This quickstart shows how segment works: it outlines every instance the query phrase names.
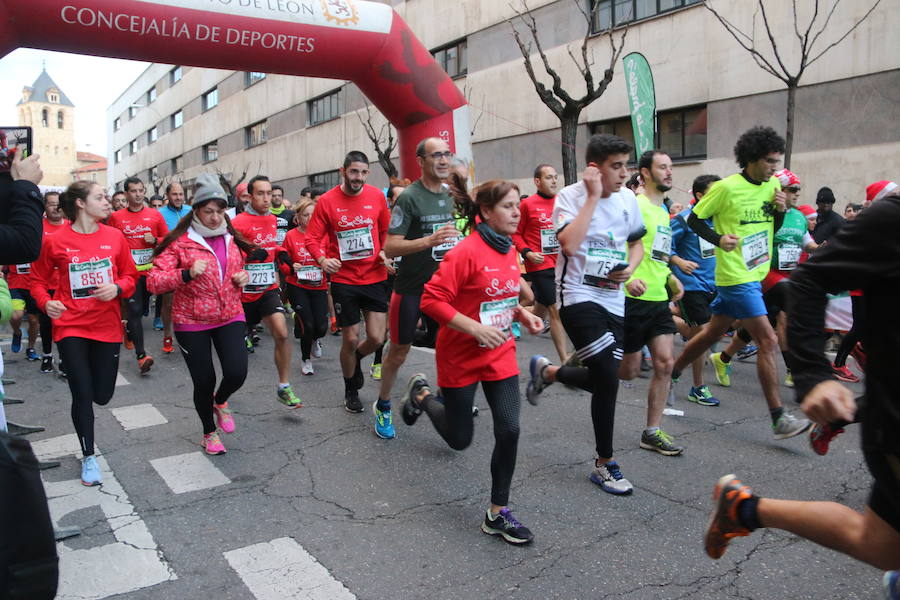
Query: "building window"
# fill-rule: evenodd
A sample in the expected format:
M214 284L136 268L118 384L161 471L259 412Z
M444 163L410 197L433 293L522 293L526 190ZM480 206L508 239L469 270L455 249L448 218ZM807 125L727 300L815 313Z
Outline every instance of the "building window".
M309 101L308 104L308 123L310 127L333 119L339 117L342 113L343 97L342 99L341 88Z
M180 110L175 113L171 115L170 121L171 129L173 130L181 127L183 123L183 112L184 111Z
M157 182L159 179L158 171L158 167L154 166L148 170L148 180L150 183Z
M245 87L248 87L266 78L266 73L260 72L246 72L245 79Z
M209 110L218 105L218 91L216 87L202 95L202 103L203 111Z
M128 107L128 112L129 120L133 119L136 115L138 111L139 107L138 105L134 104L133 104Z
M43 108L45 109L42 109L42 114L41 123L43 127L48 127L49 117L49 112L47 108Z
M123 155L123 151L120 149L115 151L114 160L115 158L115 164L119 164L121 162Z
M120 118L116 118L113 123L114 131L118 131L120 129L121 125L121 120Z
M147 91L147 103L149 104L155 101L157 97L157 91L155 85L154 87Z
M58 94L54 92L50 92L49 94L48 92L48 101L52 103L59 103L59 96Z
M133 155L137 153L139 148L137 139L130 141L130 154Z
M147 133L148 144L154 143L158 138L158 128L155 126L150 129Z
M657 116L656 147L667 154L674 160L692 160L705 159L707 155L707 107L701 106L659 112ZM607 133L621 137L634 146L634 136L630 117L596 123L592 128L592 133ZM634 149L629 159L630 163L636 163L637 158Z
M58 129L63 129L64 127L64 114L62 110L59 110L57 114L57 125Z
M170 160L170 170L172 175L179 173L183 170L183 156L178 156Z
M467 71L467 41L464 39L435 50L432 53L436 61L447 73L452 79L466 75Z
M629 22L648 18L687 6L700 3L702 0L589 0L589 5L594 13L594 19L591 30L595 33L606 30L613 26L618 26Z
M267 121L262 121L245 128L245 144L247 148L250 148L261 144L267 142Z
M340 170L333 170L314 174L310 174L309 179L310 187L318 187L327 190L333 188L341 183Z
M203 159L204 163L211 162L217 160L218 156L218 150L217 141L213 141L203 146Z
M170 78L169 76L170 85L173 85L182 79L183 72L181 66L176 66L169 72Z

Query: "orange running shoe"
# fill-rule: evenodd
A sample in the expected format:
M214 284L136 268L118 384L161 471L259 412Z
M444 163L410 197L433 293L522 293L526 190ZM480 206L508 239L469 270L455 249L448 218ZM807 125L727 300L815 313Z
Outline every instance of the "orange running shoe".
M122 321L123 334L124 344L126 350L134 350L134 343L130 338L127 330L127 326L126 321Z
M167 336L163 338L163 343L162 350L165 354L169 354L174 352L173 339L172 337Z
M714 489L713 496L714 505L706 532L704 541L706 553L713 559L717 559L724 555L728 544L733 537L747 536L752 532L740 523L737 512L738 506L741 502L753 496L752 489L738 480L733 473L720 478Z
M143 357L138 359L138 364L141 375L145 374L150 371L151 368L154 363L153 358L149 354L145 354Z

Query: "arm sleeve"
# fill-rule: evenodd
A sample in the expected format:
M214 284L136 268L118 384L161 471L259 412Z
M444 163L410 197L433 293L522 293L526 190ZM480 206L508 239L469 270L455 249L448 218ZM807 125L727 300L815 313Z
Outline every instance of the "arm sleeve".
M806 262L801 264L792 275L789 293L788 344L794 359L793 373L798 401L802 401L813 387L822 381L833 378L830 363L824 353L824 331L827 293L866 288L879 281L900 279L900 247L894 238L900 225L900 199L888 198L873 204L839 231Z
M465 277L466 267L468 260L467 253L461 252L457 251L448 253L429 282L425 285L421 300L421 310L441 325L445 325L459 312L450 304L457 296L461 284Z
M158 217L156 225L157 227L157 232L155 235L159 241L168 234L169 231L168 226L162 214L158 210L157 212Z
M675 256L679 255L678 248L682 242L687 232L687 225L682 216L679 214L672 219L670 224L671 228L671 255Z
M783 225L786 214L786 212L781 212L776 210L774 214L774 227L773 231L778 232Z
M511 237L517 253L521 253L527 246L524 238L524 234L528 218L528 204L523 202L520 208L520 218L516 232Z
M558 233L564 229L577 215L577 210L574 209L574 203L570 198L566 188L560 192L557 196L552 214L553 221Z
M718 247L721 236L701 218L696 213L692 212L690 213L687 223L696 234L708 242Z
M627 239L628 243L637 240L642 239L647 232L640 209L637 202L636 196L629 189L626 198L629 198L628 202L630 206L630 223L629 227L630 233Z
M400 235L405 238L413 221L413 217L408 200L410 196L404 192L400 194L391 212L391 216L388 233L392 235Z
M314 260L318 261L319 257L326 256L325 248L326 244L323 243L323 239L327 234L327 225L326 216L327 208L320 199L314 210L307 228L307 232L305 238L305 243L308 251Z
M10 319L12 312L12 303L7 281L4 279L0 279L0 322L6 323Z
M114 282L121 288L120 297L125 298L131 297L134 293L136 286L136 281L139 274L132 259L126 238L122 235L119 251L119 253L116 259L117 277Z
M31 294L41 311L45 311L46 304L51 298L49 292L49 286L48 282L51 280L53 272L53 266L50 262L51 248L50 244L45 244L44 248L36 262L32 263L30 283L31 285Z
M180 259L175 244L173 243L166 247L153 261L154 268L149 271L147 275L147 280L148 290L153 294L164 294L173 291L183 283L183 269L189 266L180 264Z
M42 198L38 186L28 181L18 180L13 182L8 199L8 218L6 223L0 224L0 264L19 264L32 262L37 259L40 253L42 234L42 225L41 221L43 210Z
M390 211L385 203L381 202L381 210L379 213L378 226L380 245L381 250L383 251L387 235L391 217Z

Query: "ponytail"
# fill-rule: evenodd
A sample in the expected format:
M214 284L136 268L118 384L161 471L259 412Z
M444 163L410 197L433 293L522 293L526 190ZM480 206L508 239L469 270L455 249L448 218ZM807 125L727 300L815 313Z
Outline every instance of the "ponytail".
M473 230L478 212L478 207L466 188L465 180L456 172L451 172L449 179L449 194L453 198L455 207L455 217L465 219L466 223L463 229L462 233L467 234Z

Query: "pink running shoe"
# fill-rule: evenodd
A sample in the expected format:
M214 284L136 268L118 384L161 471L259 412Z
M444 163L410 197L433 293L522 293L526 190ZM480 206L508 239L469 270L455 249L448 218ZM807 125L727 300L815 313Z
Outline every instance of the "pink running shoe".
M203 436L202 444L207 454L212 455L218 455L225 454L226 450L217 432L213 432Z
M845 382L856 383L860 381L858 377L845 365L843 366L837 366L832 363L832 371L835 376L840 380Z
M213 409L218 427L225 433L229 434L235 432L235 422L227 403L227 402L220 405L213 403Z

